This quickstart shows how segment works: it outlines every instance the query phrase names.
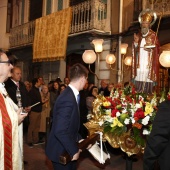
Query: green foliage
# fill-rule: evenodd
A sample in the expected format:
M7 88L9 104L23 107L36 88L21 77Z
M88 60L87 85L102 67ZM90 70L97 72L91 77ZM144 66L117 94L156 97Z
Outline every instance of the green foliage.
M141 132L140 129L138 129L134 127L133 128L133 136L137 144L142 146L143 148L145 145L145 139L141 136Z

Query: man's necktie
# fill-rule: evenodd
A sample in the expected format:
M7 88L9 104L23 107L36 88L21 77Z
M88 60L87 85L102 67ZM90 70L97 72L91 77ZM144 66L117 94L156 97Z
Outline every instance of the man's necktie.
M78 94L77 97L77 102L79 106L80 103L80 94Z
M19 82L16 82L17 87L16 94L16 98L18 102L18 104L17 104L20 109L22 107L21 96L21 95L19 87Z
M16 82L16 83L18 90L20 86L19 87L19 82Z
M3 97L0 93L0 108L2 115L2 121L4 133L4 165L5 169L13 170L12 169L12 124L9 116L7 110L5 102Z

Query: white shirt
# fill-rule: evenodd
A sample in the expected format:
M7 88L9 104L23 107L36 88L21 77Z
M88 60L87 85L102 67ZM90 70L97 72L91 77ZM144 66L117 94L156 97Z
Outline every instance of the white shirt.
M76 99L77 101L77 96L79 95L79 91L73 86L71 84L67 85L72 89ZM78 101L77 102L78 104Z

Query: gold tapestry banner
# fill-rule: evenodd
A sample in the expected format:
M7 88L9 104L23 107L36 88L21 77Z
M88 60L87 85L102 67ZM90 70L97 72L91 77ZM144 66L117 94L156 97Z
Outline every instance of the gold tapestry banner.
M72 15L72 11L71 7L68 8L58 12L53 13L44 17L42 17L38 19L36 19L35 30L34 40L33 47L33 60L34 62L47 61L53 61L61 59L64 59L66 55L67 41L68 36L70 29Z

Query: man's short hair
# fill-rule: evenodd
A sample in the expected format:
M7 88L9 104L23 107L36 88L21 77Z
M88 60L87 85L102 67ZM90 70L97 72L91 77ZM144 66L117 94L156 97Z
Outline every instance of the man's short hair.
M7 50L6 54L8 58L9 59L11 64L15 66L15 64L16 66L19 60L15 55L8 51Z
M69 73L69 77L71 81L74 80L76 80L83 76L87 77L88 75L88 71L86 67L81 64L77 63L78 64L75 64L70 68Z
M36 86L34 85L38 82L38 78L34 78L32 81L32 86Z

